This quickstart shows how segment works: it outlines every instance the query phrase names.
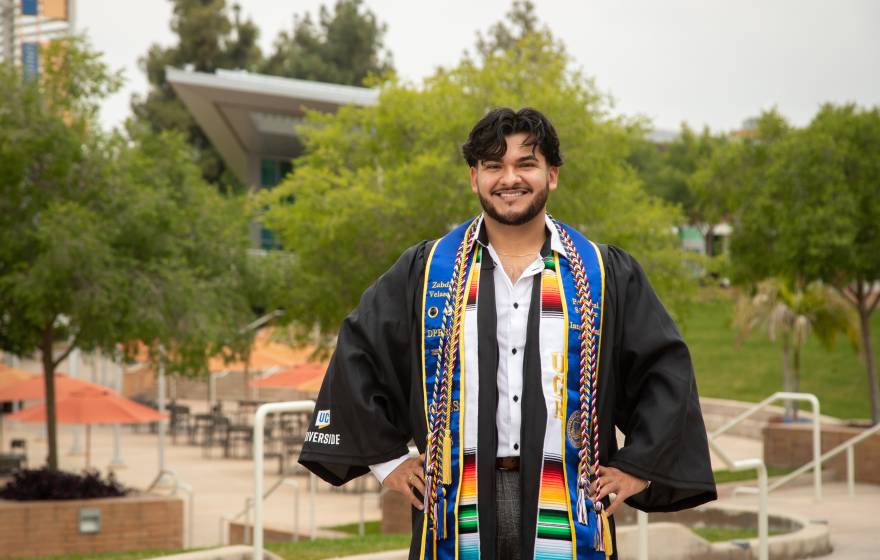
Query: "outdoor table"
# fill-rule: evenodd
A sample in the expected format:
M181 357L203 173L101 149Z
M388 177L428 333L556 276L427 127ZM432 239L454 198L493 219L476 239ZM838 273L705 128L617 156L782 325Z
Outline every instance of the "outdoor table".
M235 413L236 417L236 422L239 424L251 424L252 418L255 414L258 407L270 401L262 400L251 400L245 399L238 401L238 407Z

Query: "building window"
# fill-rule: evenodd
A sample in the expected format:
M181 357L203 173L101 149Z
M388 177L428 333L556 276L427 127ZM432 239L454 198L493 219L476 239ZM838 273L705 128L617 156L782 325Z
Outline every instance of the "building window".
M288 160L282 160L265 158L261 160L260 175L260 189L272 189L280 183L292 169L292 163ZM278 249L281 246L276 237L271 230L260 224L259 241L260 248L266 250Z

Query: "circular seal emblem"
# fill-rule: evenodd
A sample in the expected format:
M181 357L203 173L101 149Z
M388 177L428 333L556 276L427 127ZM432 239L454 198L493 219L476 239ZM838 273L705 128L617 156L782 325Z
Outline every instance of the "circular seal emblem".
M568 418L566 426L566 431L568 439L576 448L580 448L582 445L582 436L580 416L579 411L575 411Z
M428 316L431 318L436 318L438 315L439 311L437 307L435 306L431 306L428 310Z

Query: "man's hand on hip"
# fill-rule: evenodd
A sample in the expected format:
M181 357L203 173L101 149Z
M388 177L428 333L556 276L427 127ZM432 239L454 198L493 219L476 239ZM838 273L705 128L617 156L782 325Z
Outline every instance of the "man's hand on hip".
M615 494L610 505L606 509L607 515L611 516L625 499L646 489L649 485L648 481L636 477L613 467L598 466L598 476L595 481L591 493L594 500L601 500L609 494Z
M424 495L425 490L424 483L424 453L417 458L410 458L405 460L392 471L383 481L382 486L402 494L408 498L413 507L423 510L423 501L415 495L414 490L418 490L421 495Z

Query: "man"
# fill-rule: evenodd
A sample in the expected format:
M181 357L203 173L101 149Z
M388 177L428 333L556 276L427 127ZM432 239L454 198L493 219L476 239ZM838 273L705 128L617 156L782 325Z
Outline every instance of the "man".
M596 244L544 213L549 194L557 189L561 159L555 128L538 110L493 110L476 124L463 148L473 192L478 196L484 213L454 229L439 240L415 244L365 293L358 307L344 321L299 462L332 484L342 484L372 470L384 487L405 494L413 505L413 538L409 558L615 558L613 514L623 501L646 511L669 511L692 507L717 498L689 352L636 260L616 247ZM412 439L422 455L409 459L406 444ZM627 436L624 447L616 448L615 425Z

